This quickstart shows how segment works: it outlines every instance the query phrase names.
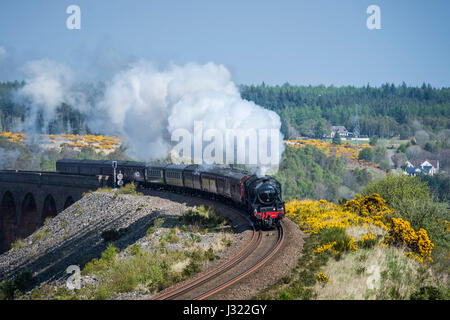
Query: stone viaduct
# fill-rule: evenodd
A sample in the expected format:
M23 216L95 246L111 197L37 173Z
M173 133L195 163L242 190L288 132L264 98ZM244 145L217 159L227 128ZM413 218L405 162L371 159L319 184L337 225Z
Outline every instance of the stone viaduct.
M32 233L44 223L45 219L56 215L81 198L83 193L90 190L94 190L105 185L105 177L97 176L70 175L51 172L40 172L9 170L0 170L0 254L11 247L11 243L18 239L23 239Z

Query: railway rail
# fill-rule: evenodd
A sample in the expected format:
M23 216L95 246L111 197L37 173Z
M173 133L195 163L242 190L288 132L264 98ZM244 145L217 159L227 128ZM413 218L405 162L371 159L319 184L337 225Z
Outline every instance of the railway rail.
M164 300L183 299L202 300L210 298L246 277L255 272L266 263L279 251L282 246L284 238L284 232L282 223L277 229L276 238L272 231L264 231L256 228L248 216L235 209L230 209L243 217L252 228L252 235L250 240L244 248L223 263L211 270L199 276L186 281L180 285L176 285L151 298L155 300Z

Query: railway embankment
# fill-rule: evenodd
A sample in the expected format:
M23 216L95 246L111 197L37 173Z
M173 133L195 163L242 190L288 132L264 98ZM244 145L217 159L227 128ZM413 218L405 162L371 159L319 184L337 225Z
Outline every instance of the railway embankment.
M95 192L87 194L80 200L53 218L46 221L43 226L26 238L15 242L12 249L0 256L0 273L3 279L1 294L17 296L18 292L14 293L15 289L22 289L26 294L22 298L52 299L63 298L136 298L143 297L201 271L227 255L245 241L246 233L238 221L233 221L232 217L226 217L226 206L203 199L168 193L161 193L157 195L121 194L110 192ZM71 282L79 290L68 290L67 281ZM69 266L73 266L71 273L65 272ZM107 284L116 281L115 287ZM80 277L77 286L77 271ZM111 262L113 256L115 263Z

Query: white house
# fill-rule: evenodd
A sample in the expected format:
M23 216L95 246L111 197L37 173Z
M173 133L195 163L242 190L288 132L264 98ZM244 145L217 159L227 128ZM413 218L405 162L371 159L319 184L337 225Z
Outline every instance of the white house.
M331 129L330 137L332 138L337 134L335 133L339 133L340 137L348 137L350 134L345 127L346 126L332 126Z
M416 165L409 161L406 162L406 167L404 171L407 175L415 176L422 173L428 175L432 176L437 173L439 172L439 160L425 160L425 161L417 163Z

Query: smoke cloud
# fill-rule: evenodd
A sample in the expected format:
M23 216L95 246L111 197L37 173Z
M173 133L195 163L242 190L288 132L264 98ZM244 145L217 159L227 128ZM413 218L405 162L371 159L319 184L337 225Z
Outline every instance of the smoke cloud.
M35 132L36 121L39 115L42 114L43 128L47 128L50 121L54 120L56 111L63 103L69 104L80 111L85 112L89 109L86 100L85 94L76 88L77 84L73 71L64 65L48 59L29 61L23 66L22 71L24 75L25 85L16 92L16 100L26 105L30 108L30 112L26 122L24 124L24 130L27 132Z
M189 63L183 66L173 65L161 70L152 63L142 60L129 65L106 82L102 97L95 103L88 104L85 93L75 85L74 73L65 66L49 60L41 60L28 63L24 68L26 79L26 85L18 91L18 97L26 100L31 108L30 121L34 121L39 111L42 111L47 122L53 118L57 107L66 102L82 113L87 115L86 120L91 130L120 136L125 140L133 157L143 161L162 159L169 155L174 144L171 140L171 133L182 128L194 134L194 122L201 122L204 130L213 129L224 136L227 130L246 129L272 129L279 133L277 159L269 165L255 165L263 175L267 170L278 165L284 147L280 131L281 121L277 114L253 103L242 99L238 89L231 79L230 73L224 66L211 63L203 64Z
M5 150L4 148L0 147L0 170L14 169L18 156L19 158L20 152L16 150Z

